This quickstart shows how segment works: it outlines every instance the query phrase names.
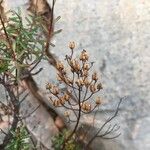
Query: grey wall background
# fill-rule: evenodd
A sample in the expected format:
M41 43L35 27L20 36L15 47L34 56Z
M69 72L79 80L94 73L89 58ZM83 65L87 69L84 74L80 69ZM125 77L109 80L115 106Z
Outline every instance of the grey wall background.
M150 37L150 0L76 0L57 0L55 11L55 16L61 15L62 19L56 24L56 29L62 28L63 32L55 37L52 41L57 45L52 50L61 60L69 50L67 47L69 41L74 41L77 43L76 54L84 48L89 52L91 59L95 61L95 69L99 71L102 77L102 82L105 90L101 94L105 103L103 109L113 109L121 97L127 96L126 100L123 103L118 117L116 121L121 125L121 129L122 135L117 139L110 141L104 141L105 149L112 150L150 150L150 117L149 113L150 107ZM38 78L39 84L44 86L47 81L55 80L55 76L54 69L44 62L41 64L44 69ZM22 6L23 9L25 1L15 0L10 7Z

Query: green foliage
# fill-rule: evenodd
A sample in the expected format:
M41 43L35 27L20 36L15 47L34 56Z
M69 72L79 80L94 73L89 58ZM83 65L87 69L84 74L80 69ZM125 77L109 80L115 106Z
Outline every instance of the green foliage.
M70 131L69 131L65 129L66 130L64 130L53 138L52 142L53 144L53 148L56 150L60 150L62 147L65 141L70 134ZM70 138L66 144L65 142L65 150L81 150L80 146L75 140L74 136Z
M0 60L0 73L4 72L8 70L8 61L4 60Z
M18 73L21 68L23 68L28 67L35 64L38 62L42 55L44 51L44 44L45 44L41 33L42 28L40 23L41 19L40 17L30 15L24 21L20 13L17 13L13 11L10 12L11 16L9 18L7 23L3 22L4 26L0 29L0 74L6 71L7 69L12 73L16 72L17 69ZM26 22L25 24L22 22Z
M30 139L29 135L26 130L25 127L21 127L23 126L19 127L18 127L16 131L16 132L13 133L13 138L10 143L9 143L5 149L6 150L29 150L31 146Z

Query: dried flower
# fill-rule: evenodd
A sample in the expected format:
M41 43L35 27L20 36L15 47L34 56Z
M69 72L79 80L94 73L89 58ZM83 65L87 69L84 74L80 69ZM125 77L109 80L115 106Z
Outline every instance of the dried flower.
M53 86L51 83L47 83L46 88L46 89L50 90Z
M64 67L63 63L59 62L57 62L57 66L56 66L58 70L63 70L64 68Z
M82 73L83 78L84 77L88 77L88 73L89 74L87 70L84 70Z
M84 83L83 79L79 79L75 82L79 87L84 85Z
M98 91L99 90L103 89L102 84L100 82L97 86Z
M53 103L54 106L57 107L60 105L60 101L56 100L54 100Z
M67 102L70 98L70 97L66 92L64 95L64 98Z
M93 94L96 90L96 89L95 85L90 85L90 90Z
M92 75L92 80L97 81L98 79L97 73L95 71Z
M88 54L87 54L86 50L83 50L82 53L81 51L80 60L84 61L84 62L88 60L89 58Z
M86 111L90 111L91 109L91 104L87 103L86 104Z
M60 100L59 100L62 105L66 104L65 103L65 101L64 97L61 97Z
M80 65L78 61L74 59L74 60L71 61L70 64L73 71L71 72L77 72L77 74L80 70Z
M100 105L101 104L101 100L100 97L97 97L96 99L96 103L95 101L96 105Z
M69 44L69 48L73 50L75 47L75 42L70 42Z
M80 65L78 61L75 61L75 66L74 67L77 72L80 71Z
M83 70L89 70L90 67L89 64L85 63L84 65L83 63Z
M85 103L81 103L81 108L85 111L90 111L91 109L91 104L84 102Z
M87 88L90 84L90 83L88 79L87 78L84 80L84 84Z
M69 117L70 116L70 112L69 111L65 111L64 114L65 117Z
M59 90L56 86L52 88L52 92L54 95L58 95L59 94Z

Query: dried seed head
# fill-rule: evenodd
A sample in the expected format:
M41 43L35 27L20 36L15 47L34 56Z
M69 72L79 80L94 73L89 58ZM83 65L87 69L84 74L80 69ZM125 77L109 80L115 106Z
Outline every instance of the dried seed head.
M86 50L83 50L82 53L81 51L80 60L84 61L84 62L88 60L89 58L88 54L87 54Z
M77 72L80 71L80 64L78 64L80 63L76 64L75 69Z
M46 88L46 89L50 90L53 86L51 83L47 83Z
M90 111L91 109L91 104L84 102L85 103L81 103L81 108L85 111Z
M53 87L52 89L52 93L55 95L58 95L59 93L59 89L57 87Z
M91 111L91 104L87 103L86 104L86 111Z
M69 48L73 50L75 47L75 42L70 42L69 44Z
M92 75L92 80L97 81L98 80L98 76L96 72L95 71Z
M66 92L64 95L64 98L67 102L70 98L70 97Z
M83 66L83 70L89 70L90 67L89 64L85 63Z
M96 90L96 89L95 85L90 85L90 90L93 94Z
M56 66L58 70L63 70L64 68L64 66L62 62L57 62L57 66Z
M100 105L101 104L101 100L100 97L97 97L96 99L96 103L95 101L96 105Z
M73 66L74 66L75 62L74 58L73 60L70 60L70 65Z
M77 72L80 71L80 63L76 60L72 60L70 64L71 64L71 68L73 69L73 72Z
M84 84L87 88L90 84L90 83L88 79L87 78L84 80Z
M64 113L65 117L69 117L70 116L70 112L69 111L65 111Z
M84 85L84 83L82 79L78 79L75 83L78 85L76 86L80 86L79 87Z
M64 97L61 97L60 100L59 100L62 105L66 104L65 103L65 101Z
M82 103L81 108L84 110L86 110L86 103Z
M102 84L100 82L97 86L98 91L99 90L103 89Z
M53 103L54 106L57 107L60 105L60 101L56 100L54 100Z
M87 70L84 70L82 73L83 78L84 77L88 77L88 73L89 74Z

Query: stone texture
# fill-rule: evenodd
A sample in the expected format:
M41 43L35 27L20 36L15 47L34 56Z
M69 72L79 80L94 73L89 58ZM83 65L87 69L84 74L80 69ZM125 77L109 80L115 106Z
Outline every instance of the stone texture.
M91 59L95 61L95 69L100 71L102 78L102 82L104 86L104 90L101 94L106 103L102 109L111 112L120 97L126 96L126 100L122 104L119 117L115 120L121 125L121 131L122 135L118 138L110 141L108 140L102 141L105 147L100 149L117 150L150 150L150 117L149 113L150 105L149 97L150 99L150 50L149 52L150 46L150 0L131 0L133 1L125 0L81 0L57 0L55 12L55 16L61 15L62 19L56 24L56 29L62 28L63 32L55 37L53 41L56 45L53 51L60 59L64 59L65 54L69 52L67 46L68 42L74 40L77 44L76 54L84 48L90 53ZM55 82L54 69L43 62L42 66L44 69L38 78L39 84L44 86L47 81L51 81ZM16 3L21 2L17 0ZM44 78L40 78L43 76L44 74Z
M32 136L37 142L37 147L40 146L38 147L44 146L44 148L40 148L43 150L50 149L52 150L53 148L51 147L52 143L51 142L51 138L58 134L58 129L54 123L54 120L53 120L51 115L50 114L40 102L26 89L23 93L22 95L21 93L20 99L22 99L27 95L26 99L21 103L20 110L21 118L22 116L23 120Z

